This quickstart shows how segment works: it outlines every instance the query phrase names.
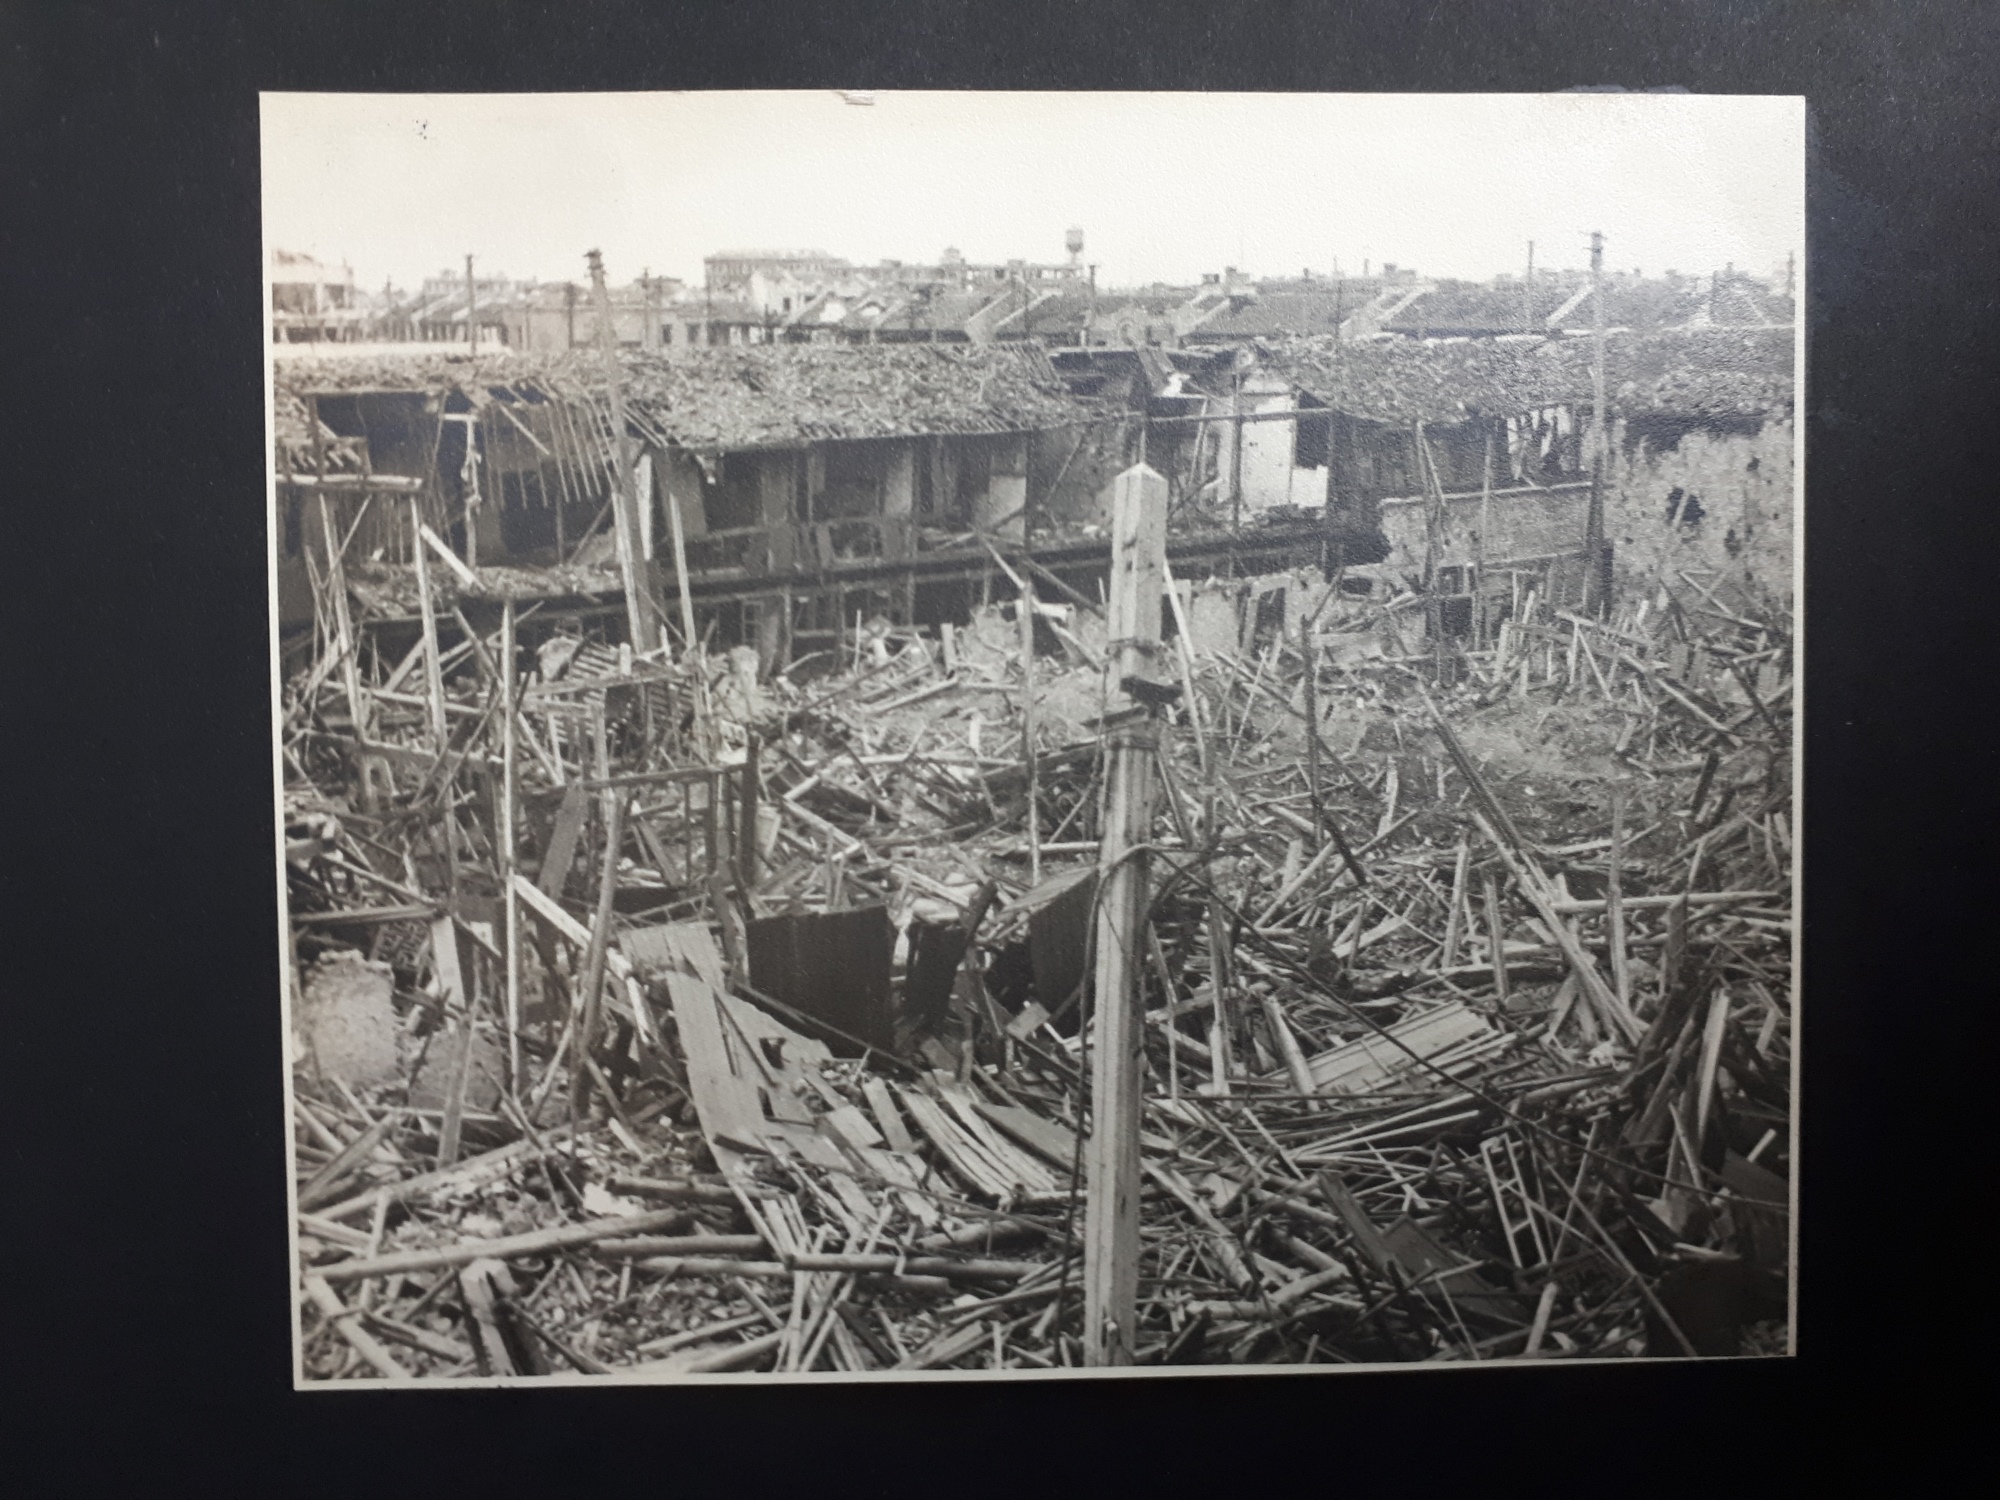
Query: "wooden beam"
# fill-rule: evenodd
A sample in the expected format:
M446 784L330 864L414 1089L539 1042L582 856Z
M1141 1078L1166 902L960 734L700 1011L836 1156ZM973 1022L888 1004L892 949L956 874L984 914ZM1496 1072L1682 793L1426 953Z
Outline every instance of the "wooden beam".
M1139 1231L1142 1008L1140 990L1149 885L1147 846L1153 817L1156 732L1150 709L1115 726L1106 742L1107 804L1100 851L1099 908L1096 920L1090 1135L1086 1146L1087 1186L1084 1261L1086 1363L1096 1367L1132 1364L1136 1334ZM1119 685L1128 677L1149 677L1160 634L1168 489L1163 475L1141 463L1116 480L1108 599L1110 670L1107 718L1134 705Z
M428 704L437 753L443 754L448 744L448 731L440 661L436 616L424 546L420 537L426 529L421 517L420 502L414 495L410 501L413 532L412 552L414 556L420 599Z
M627 429L616 339L601 255L593 249L587 256L592 281L619 471L613 486L613 506L631 642L636 652L649 653L659 644L650 588L642 587L647 573L640 551L632 441Z
M439 1169L447 1169L456 1162L460 1148L464 1100L475 1033L471 991L463 980L455 923L449 915L441 915L433 920L431 932L432 966L442 1011L448 1018L456 1011L452 1032L457 1045L450 1056L437 1159Z
M318 501L328 561L327 587L339 636L337 649L357 745L367 742L372 732L371 705L360 684L358 669L358 639L354 631L348 603L341 547L336 541L327 502L323 493ZM358 756L362 810L370 815L376 812L375 767L364 752Z
M466 587L476 588L480 585L477 574L451 550L449 546L426 524L419 521L418 525L420 537L454 573Z
M515 888L518 785L516 678L517 656L514 603L510 597L503 604L498 666L502 695L503 745L500 847L504 910L505 954L505 1022L507 1026L510 1088L518 1090L522 1076L519 1037L521 1017L520 914Z

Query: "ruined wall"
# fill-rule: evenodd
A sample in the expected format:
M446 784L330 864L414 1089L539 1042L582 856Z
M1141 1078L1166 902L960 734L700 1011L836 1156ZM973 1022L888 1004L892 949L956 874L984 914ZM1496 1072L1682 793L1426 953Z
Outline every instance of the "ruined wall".
M1559 555L1582 549L1587 521L1589 489L1586 485L1547 490L1509 490L1496 492L1489 505L1476 496L1446 500L1438 565L1444 567L1466 566L1479 558L1481 541L1488 566L1508 561ZM1421 496L1382 500L1380 507L1384 534L1389 544L1388 564L1414 576L1421 572L1425 552L1427 503ZM1483 539L1480 533L1482 509L1487 512L1487 528Z
M1243 463L1242 468L1243 500L1246 511L1282 506L1319 506L1325 501L1326 475L1324 468L1300 469L1295 463L1296 423L1268 421L1242 424ZM1268 394L1248 387L1243 394L1245 410L1253 414L1294 410L1297 402L1288 390Z
M1755 432L1695 430L1658 437L1618 426L1606 503L1606 534L1616 546L1616 566L1621 579L1635 584L1676 583L1676 570L1693 570L1708 584L1718 577L1776 604L1788 606L1792 598L1795 509L1794 429L1790 420L1768 422Z
M1710 586L1719 577L1783 605L1791 600L1794 496L1793 429L1789 421L1768 423L1755 431L1720 431L1686 425L1663 436L1616 425L1605 489L1604 535L1612 544L1620 582L1641 587L1675 579L1676 570L1696 570ZM1583 546L1588 517L1588 484L1569 484L1548 490L1500 491L1492 499L1484 552L1487 564L1573 552ZM1388 562L1413 576L1421 570L1425 545L1425 501L1419 496L1381 501L1382 526L1390 547ZM1482 502L1475 496L1446 501L1439 566L1456 567L1476 561Z
M1108 527L1116 476L1136 460L1136 445L1130 432L1119 424L1109 424L1049 429L1031 434L1029 457L1029 492L1034 498L1036 523L1061 530L1087 526Z

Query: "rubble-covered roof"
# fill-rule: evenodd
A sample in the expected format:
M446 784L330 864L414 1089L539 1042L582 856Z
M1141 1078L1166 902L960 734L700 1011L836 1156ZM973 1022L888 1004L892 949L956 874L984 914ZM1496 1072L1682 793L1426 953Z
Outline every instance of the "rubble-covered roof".
M779 344L653 351L621 350L626 404L635 427L659 442L715 451L794 447L827 440L1009 432L1073 423L1093 413L1067 389L1038 347ZM464 352L281 360L276 367L279 442L310 443L300 393L399 390L443 394L455 388L481 402L493 390L520 391L601 405L604 389L601 354L580 350L548 355L513 352L468 357Z
M1470 339L1427 343L1399 339L1367 342L1339 341L1325 336L1274 341L1264 347L1263 366L1347 415L1384 423L1456 422L1478 413L1497 415L1590 399L1592 340L1562 337L1533 342ZM1606 394L1618 415L1661 413L1695 417L1768 416L1790 410L1793 394L1793 341L1789 330L1716 328L1611 336L1606 345Z
M879 320L864 319L857 311L850 314L844 326L857 329L878 328L887 331L962 331L967 321L992 301L994 294L990 288L980 287L970 290L946 290L935 293L927 299L913 292L904 291Z
M1189 336L1204 340L1294 334L1332 333L1340 321L1358 312L1370 298L1348 288L1326 291L1258 293L1235 306L1227 306L1200 322Z
M1605 287L1605 325L1641 331L1678 327L1753 326L1791 323L1793 316L1792 299L1740 276L1733 278L1685 277L1675 280L1627 280ZM1594 314L1591 299L1587 294L1564 311L1558 326L1567 332L1587 332L1592 327Z
M1520 285L1499 287L1471 284L1439 285L1419 296L1382 327L1388 331L1411 333L1479 332L1497 334L1523 331L1523 289ZM1575 288L1538 282L1527 292L1529 331L1540 332L1545 320L1573 297Z

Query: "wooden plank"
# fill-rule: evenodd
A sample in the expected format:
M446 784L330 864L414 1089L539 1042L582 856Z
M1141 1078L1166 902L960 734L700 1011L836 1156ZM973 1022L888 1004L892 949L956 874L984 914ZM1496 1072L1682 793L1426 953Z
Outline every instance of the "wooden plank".
M450 547L431 530L426 523L419 521L418 526L420 537L454 573L466 587L476 589L481 585L477 574L452 552Z
M421 610L424 663L432 732L437 752L442 755L449 743L435 611L423 544L415 540L414 533L423 530L420 499L413 495L410 502L413 533L412 546Z
M954 1172L978 1194L1002 1202L1012 1195L1014 1185L999 1165L988 1158L978 1145L954 1125L942 1107L935 1101L914 1090L898 1089L901 1102L924 1135L936 1146Z
M469 1077L474 1030L470 996L463 979L455 924L450 916L438 916L431 926L432 966L444 1015L455 1017L452 1034L456 1046L451 1057L437 1158L439 1168L448 1168L456 1162L460 1146L465 1092Z
M1496 1030L1476 1013L1454 1002L1396 1023L1386 1029L1395 1041L1379 1035L1363 1036L1309 1059L1308 1066L1320 1092L1356 1093L1372 1088L1390 1076L1418 1066L1411 1053L1425 1059L1470 1039L1492 1037Z
M891 1152L914 1153L916 1146L908 1132L890 1086L881 1078L870 1076L862 1080L863 1093Z
M955 1122L1030 1196L1044 1196L1055 1192L1061 1185L1047 1165L1002 1136L976 1109L973 1101L957 1088L939 1090L940 1099L955 1117Z
M588 798L582 783L573 783L565 787L536 883L538 888L553 898L561 898L570 871L588 810Z
M1076 1161L1076 1141L1074 1133L1061 1124L1046 1119L1025 1108L995 1104L982 1100L975 1102L979 1112L1009 1136L1037 1154L1067 1176Z
M684 1217L685 1209L666 1209L590 1221L494 1239L468 1239L452 1245L395 1252L371 1258L349 1260L317 1268L315 1274L330 1282L365 1279L469 1264L484 1257L500 1260L516 1256L541 1255L590 1244L600 1239L633 1237L668 1227Z
M724 1029L715 990L692 975L670 974L665 978L686 1063L690 1089L703 1133L727 1175L720 1149L726 1146L738 1151L761 1151L764 1120L755 1085L739 1076Z

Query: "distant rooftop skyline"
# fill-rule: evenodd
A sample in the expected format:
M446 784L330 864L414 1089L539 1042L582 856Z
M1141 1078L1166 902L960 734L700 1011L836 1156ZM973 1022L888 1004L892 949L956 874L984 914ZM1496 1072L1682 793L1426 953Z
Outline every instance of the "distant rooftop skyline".
M267 244L350 265L362 286L414 285L475 255L478 274L542 281L586 280L585 251L600 248L614 284L651 274L700 285L704 259L736 249L812 248L865 269L887 259L931 264L949 245L973 263L1062 263L1067 230L1080 224L1101 287L1194 283L1229 264L1257 279L1412 265L1427 277L1482 281L1523 268L1531 238L1538 268L1584 267L1592 229L1606 234L1606 269L1703 274L1727 265L1763 277L1803 250L1803 102L1793 98L1669 95L1331 95L880 93L863 109L830 92L609 95L265 95L263 185Z

